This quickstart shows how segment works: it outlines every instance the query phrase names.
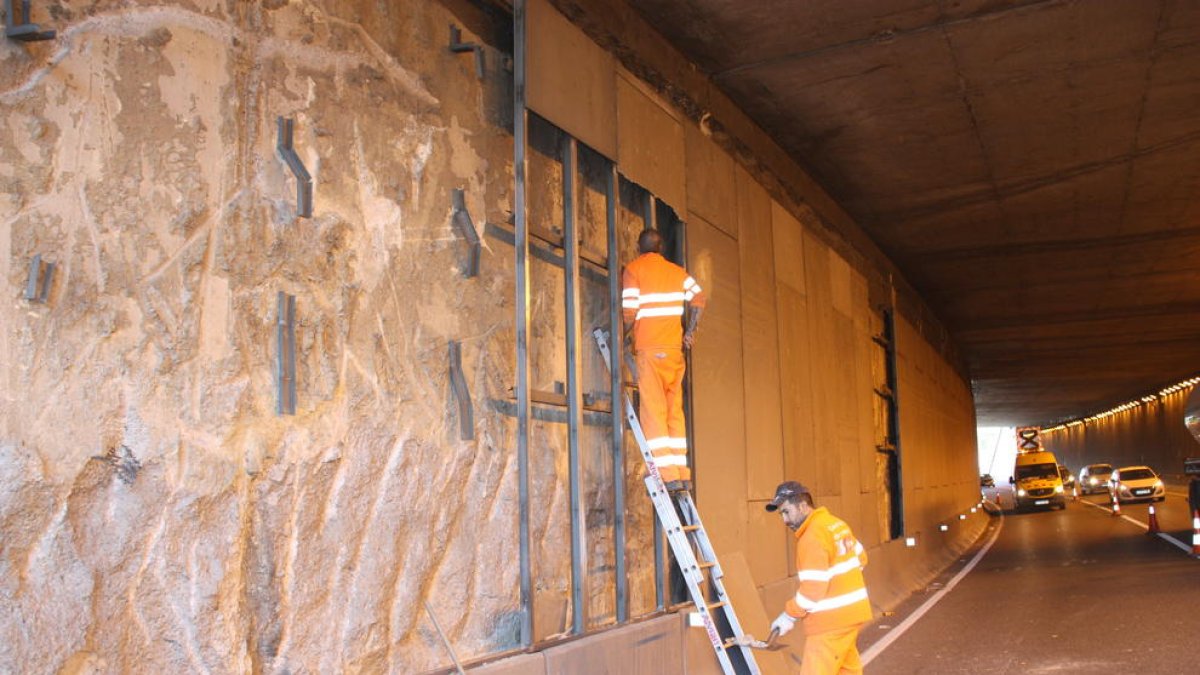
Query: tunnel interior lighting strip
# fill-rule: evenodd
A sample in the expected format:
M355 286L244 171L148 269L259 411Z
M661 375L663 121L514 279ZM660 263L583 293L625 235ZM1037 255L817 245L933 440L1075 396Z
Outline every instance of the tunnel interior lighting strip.
M1157 402L1161 399L1185 390L1189 390L1200 383L1200 376L1190 378L1164 388L1156 393L1151 393L1118 405L1108 410L1065 422L1046 428L1041 429L1040 433L1051 433L1100 421L1110 417L1147 404Z

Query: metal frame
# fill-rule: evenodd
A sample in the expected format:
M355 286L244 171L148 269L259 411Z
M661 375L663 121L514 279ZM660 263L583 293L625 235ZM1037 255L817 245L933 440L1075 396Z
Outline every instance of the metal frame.
M526 80L527 0L513 0L514 37L514 61L513 65L514 87L514 213L516 268L516 387L518 420L517 439L519 507L520 602L522 611L521 642L526 647L532 646L534 634L531 573L529 443L530 398L529 387L531 371L528 356L530 318L529 295L530 272L529 265L529 234L527 204L527 170L528 118Z
M21 17L22 21L18 24L14 11L12 0L4 0L4 6L6 14L6 24L5 34L7 38L25 42L52 40L56 37L56 30L42 30L40 26L29 21L31 0L22 0L21 4L22 10Z
M481 44L474 42L462 42L461 28L454 24L450 24L450 36L448 48L451 52L455 53L474 52L474 58L477 77L481 80L485 77L485 55Z
M481 249L481 240L471 218L465 203L465 194L463 189L456 188L452 192L452 223L459 233L467 242L469 246L468 260L463 271L465 277L470 278L477 276L479 272L479 268Z
M467 385L462 367L461 341L450 340L448 349L449 369L449 377L451 388L458 404L461 440L474 440L474 432L473 409L469 389Z
M38 303L45 303L48 299L53 280L53 276L55 269L55 264L50 262L43 262L41 254L37 254L32 258L24 298L28 301Z
M565 291L568 428L568 462L571 527L572 589L572 622L574 634L585 633L587 620L584 603L586 579L586 526L584 513L579 431L581 426L581 378L579 351L581 334L578 217L578 147L576 139L569 137L563 142L561 161L562 169Z
M279 116L277 120L277 152L296 178L297 184L297 213L299 217L312 218L312 178L294 148L294 119Z
M888 459L887 474L890 518L889 527L889 539L897 539L905 536L905 526L899 418L898 414L897 373L894 318L893 309L881 308L883 335L873 337L873 341L884 350L886 370L886 391L874 390L884 400L888 414L887 429L887 444L877 447L877 451L885 455Z
M626 533L624 435L623 417L618 412L623 394L622 368L620 364L624 363L623 346L623 315L621 305L621 289L619 251L616 214L619 197L619 177L615 163L610 163L605 180L607 238L608 244L607 266L609 277L609 313L612 359L615 366L610 368L610 381L612 417L612 447L614 506L614 547L616 586L616 618L619 625L629 619L628 598L628 574L625 557Z
M277 295L277 310L276 335L278 348L277 357L277 415L294 415L296 411L296 369L295 346L295 296L280 291Z

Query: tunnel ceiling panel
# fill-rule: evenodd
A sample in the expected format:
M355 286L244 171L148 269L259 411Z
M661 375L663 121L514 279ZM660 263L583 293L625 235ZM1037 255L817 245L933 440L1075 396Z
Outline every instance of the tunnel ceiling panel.
M1198 308L1200 235L1200 12L1195 2L1075 2L1067 0L864 0L816 0L805 3L642 0L634 5L658 30L698 65L851 213L934 308L965 355L973 381L980 424L1036 424L1085 415L1194 374L1200 367L1195 325L1182 317ZM1021 326L1021 340L996 340L991 334L1016 322ZM1127 321L1147 327L1144 340L1117 328ZM1064 321L1097 329L1063 333Z

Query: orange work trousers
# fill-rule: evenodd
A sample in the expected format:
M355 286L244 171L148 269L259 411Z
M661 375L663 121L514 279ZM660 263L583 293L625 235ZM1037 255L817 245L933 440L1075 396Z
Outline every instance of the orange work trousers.
M802 657L800 675L862 675L863 669L856 643L861 626L855 626L850 628L806 635Z
M687 447L686 428L683 410L682 382L685 370L685 360L681 349L651 349L637 351L638 387L640 402L639 419L650 450L655 460L655 465L663 481L690 480L691 476L686 459Z

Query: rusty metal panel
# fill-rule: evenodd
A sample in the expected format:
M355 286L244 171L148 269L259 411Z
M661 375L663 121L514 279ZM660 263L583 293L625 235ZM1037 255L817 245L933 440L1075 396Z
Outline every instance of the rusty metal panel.
M808 314L807 331L811 353L811 380L814 402L812 409L814 445L803 450L814 455L814 473L800 478L820 497L840 494L840 459L837 445L836 412L839 391L845 388L840 376L841 365L837 361L835 314L832 297L829 247L806 231L804 243L805 276L808 287Z
M799 220L778 203L772 200L772 232L774 244L774 259L775 273L777 281L803 294L807 292L804 267L804 230Z
M739 235L739 216L737 208L740 204L739 195L735 178L735 165L731 157L714 142L703 134L699 128L689 124L685 130L686 154L686 186L689 197L688 208L736 239ZM739 180L745 172L739 168L737 172Z
M681 617L675 613L667 616L633 624L602 633L586 639L567 643L544 651L547 675L575 675L581 673L627 673L631 675L658 675L662 673L684 673ZM708 654L714 653L710 644Z
M686 213L686 184L684 167L685 147L683 126L666 106L659 103L635 77L623 71L617 71L618 162L621 173L634 182L648 189L679 213Z
M593 149L610 158L617 157L616 66L614 57L587 37L585 33L553 8L547 0L530 0L528 7L528 36L527 85L528 107L566 131Z
M766 500L752 500L748 504L747 536L745 550L751 576L755 585L762 585L791 575L794 571L789 568L789 558L787 552L787 541L791 536L791 532L784 526L778 513L769 513L765 511ZM745 629L747 625L745 615L741 605L734 602ZM731 573L726 555L722 555L721 562L726 574Z
M813 436L813 393L811 385L811 363L808 330L808 299L792 286L779 282L776 287L778 314L782 421L784 456L784 473L789 480L814 475Z
M693 213L688 225L689 271L709 295L692 355L693 439L697 501L702 511L705 525L718 552L743 549L746 523L746 468L745 435L739 257L736 241Z
M747 488L750 499L768 499L773 495L775 486L784 479L782 428L780 402L779 356L774 272L771 201L765 190L740 167L736 172L740 264L746 412Z

